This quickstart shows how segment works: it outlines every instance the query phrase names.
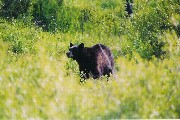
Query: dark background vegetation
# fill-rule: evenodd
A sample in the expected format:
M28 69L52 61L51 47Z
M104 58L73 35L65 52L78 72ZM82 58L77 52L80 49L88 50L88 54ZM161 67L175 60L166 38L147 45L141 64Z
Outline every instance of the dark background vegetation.
M77 32L92 34L96 34L99 36L105 36L104 33L109 37L113 35L118 36L127 36L131 44L128 49L122 50L123 54L131 54L133 50L137 52L144 58L151 59L153 55L159 58L163 58L167 51L163 51L164 42L159 38L163 33L165 31L175 31L179 37L180 31L180 27L172 24L170 20L173 15L180 14L179 0L155 1L156 0L147 1L133 1L133 17L127 17L127 12L125 11L125 7L126 1L118 2L114 0L104 0L100 2L95 1L94 4L100 7L89 6L91 7L85 7L81 6L82 8L74 6L66 5L63 0L20 0L1 0L1 10L0 15L4 18L9 20L16 19L21 19L29 24L29 22L36 25L40 26L44 31L53 32L68 32L72 33Z

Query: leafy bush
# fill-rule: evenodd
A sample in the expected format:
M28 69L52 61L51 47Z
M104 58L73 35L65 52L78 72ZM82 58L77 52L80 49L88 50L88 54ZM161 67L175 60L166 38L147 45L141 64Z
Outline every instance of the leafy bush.
M32 17L33 15L33 20L37 25L41 26L44 30L51 31L55 31L57 28L57 16L59 7L62 5L62 1L60 0L61 1L55 0L51 1L47 0L36 0L38 1L34 2L33 6Z
M0 15L7 18L19 18L17 17L23 14L26 14L28 11L29 6L30 8L30 0L1 0L2 4Z
M159 39L165 30L172 30L174 29L171 23L170 22L170 17L171 19L173 13L176 13L179 5L174 1L166 2L168 1L150 1L148 2L138 1L133 2L135 3L134 7L135 9L134 16L129 24L128 31L130 32L128 35L129 40L133 42L129 45L132 46L130 51L135 51L139 53L144 58L150 59L153 57L151 56L156 56L158 58L163 58L165 57L163 56L167 54L167 51L164 51L164 46L165 44L163 40ZM167 7L170 3L172 7ZM176 26L176 31L178 31Z
M13 27L7 23L3 24L0 24L1 36L2 40L9 43L10 45L9 50L10 50L14 53L18 54L31 53L35 53L36 50L35 49L34 43L36 42L38 37L37 32L33 27L31 30L32 31L26 31L26 28L22 28L24 25L20 23L20 24L15 23L18 21L14 21L13 23L14 25Z
M107 8L111 9L115 8L117 5L117 4L115 0L104 0L101 5L102 8L105 9L109 9Z

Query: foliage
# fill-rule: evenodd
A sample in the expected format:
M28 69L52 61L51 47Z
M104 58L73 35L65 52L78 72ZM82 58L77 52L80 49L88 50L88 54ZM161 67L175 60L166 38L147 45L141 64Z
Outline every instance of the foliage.
M30 0L1 0L2 5L0 15L1 13L1 16L8 18L17 18L18 16L28 12L28 9L30 5Z
M48 31L55 30L56 30L57 26L56 23L57 25L57 17L58 7L60 7L61 3L59 1L55 0L50 1L48 0L37 0L37 2L34 2L33 7L33 13L32 11L33 20L37 25L42 26L43 29L46 30L50 30Z
M145 118L164 118L171 119L180 117L180 100L180 50L179 31L180 21L179 4L178 0L171 0L167 1L161 0L157 1L153 0L149 1L138 0L134 0L133 5L134 14L132 18L126 17L125 6L125 1L109 0L96 1L82 0L65 1L59 0L31 0L26 12L25 7L18 7L20 11L15 11L16 5L19 6L23 0L17 2L0 0L1 9L7 9L7 15L11 15L11 11L15 12L17 16L10 20L1 14L0 23L0 89L0 119L109 119L130 118L134 119ZM91 46L97 43L101 43L106 45L112 50L115 60L115 75L107 82L105 77L98 80L89 79L84 83L80 83L78 66L76 62L67 58L65 53L68 51L69 42L76 44L83 42L87 46ZM6 2L11 2L9 6L13 5L15 7L4 7Z
M9 50L10 50L14 53L18 54L31 53L35 52L35 50L34 43L37 41L38 37L37 39L38 29L37 32L34 28L30 28L29 32L28 30L27 32L27 28L23 28L23 24L19 23L18 25L15 20L12 25L9 24L5 22L4 24L0 24L1 36L1 37L4 42L8 42L10 45Z
M157 38L159 38L165 30L170 30L174 29L179 36L179 23L175 28L170 22L170 17L172 17L172 14L178 14L179 17L179 5L177 1L165 1L161 0L159 1L153 0L146 2L141 0L132 2L134 3L134 17L130 18L126 18L125 5L125 1L108 0L98 1L81 1L77 0L77 2L70 1L56 0L36 0L28 1L24 0L16 2L14 1L6 1L2 0L3 4L1 8L2 10L1 15L7 17L22 18L21 15L26 17L22 19L28 19L26 23L29 23L29 20L33 21L37 25L41 26L45 31L56 32L60 31L65 33L68 32L72 33L77 32L92 34L95 34L101 38L105 36L110 37L113 35L118 36L128 36L126 41L131 41L129 45L128 45L131 49L122 52L125 54L132 54L132 50L138 52L143 58L150 59L154 56L158 58L163 58L168 53L164 50L163 52L164 42ZM168 6L171 5L171 7Z

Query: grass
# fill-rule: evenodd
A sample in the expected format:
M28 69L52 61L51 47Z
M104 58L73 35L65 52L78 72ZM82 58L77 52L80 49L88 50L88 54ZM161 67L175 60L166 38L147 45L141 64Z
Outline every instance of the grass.
M20 20L16 20L9 22L1 18L0 29L0 89L0 119L105 119L150 118L156 119L157 118L180 118L180 63L180 46L179 37L176 31L172 30L162 30L160 35L156 36L159 41L166 42L162 49L167 52L167 53L163 60L152 55L150 60L143 58L141 53L144 47L150 47L141 42L139 47L135 46L135 42L131 42L134 38L138 42L139 34L143 34L144 30L142 33L135 32L135 30L131 20L122 18L130 26L124 26L128 31L120 31L121 35L112 34L113 32L108 34L106 30L111 30L108 25L108 18L104 21L106 29L95 28L94 35L92 31L85 31L82 35L82 31L56 32L57 33L46 32L35 26L29 26ZM76 62L66 57L66 53L70 42L77 44L82 42L89 47L97 43L101 43L107 45L113 52L115 59L115 68L116 66L115 76L110 78L111 79L107 82L105 77L98 80L88 79L85 84L78 81L80 80L78 66ZM101 4L96 1L96 5L103 6L97 10L105 9L106 12L117 9L116 4L121 4L115 1L109 2L105 0ZM73 1L65 1L65 4L71 6ZM173 18L174 24L177 23L178 19ZM85 2L79 1L79 3L88 5L86 1ZM94 5L91 0L90 5ZM101 14L106 14L104 13L98 12ZM138 50L134 48L139 48Z

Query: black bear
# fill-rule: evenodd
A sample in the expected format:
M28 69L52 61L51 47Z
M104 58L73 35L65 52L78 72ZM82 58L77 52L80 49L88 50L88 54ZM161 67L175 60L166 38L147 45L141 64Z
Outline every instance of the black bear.
M68 58L73 58L71 59L76 60L79 65L80 75L81 73L81 78L86 79L88 79L92 74L93 79L95 79L99 78L103 75L107 75L107 77L110 77L110 74L113 74L114 68L114 59L112 54L109 48L104 45L100 44L97 44L91 47L84 47L84 44L82 43L79 45L74 45L71 43L70 42L70 47L68 52L66 54Z

